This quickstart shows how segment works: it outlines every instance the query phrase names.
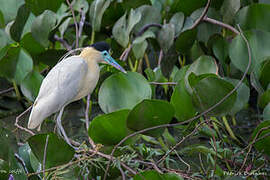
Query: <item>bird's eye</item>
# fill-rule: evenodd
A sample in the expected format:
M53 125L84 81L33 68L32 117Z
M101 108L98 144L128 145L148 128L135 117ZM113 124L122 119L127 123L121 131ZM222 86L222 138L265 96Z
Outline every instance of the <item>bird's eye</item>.
M102 53L106 56L109 54L106 52Z

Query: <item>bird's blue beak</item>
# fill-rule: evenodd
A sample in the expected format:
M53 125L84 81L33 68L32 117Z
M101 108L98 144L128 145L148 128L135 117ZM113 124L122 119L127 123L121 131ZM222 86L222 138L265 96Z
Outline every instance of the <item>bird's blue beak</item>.
M104 59L107 63L111 65L117 69L123 72L123 73L127 73L124 68L119 65L109 54L108 52L104 52L103 55Z

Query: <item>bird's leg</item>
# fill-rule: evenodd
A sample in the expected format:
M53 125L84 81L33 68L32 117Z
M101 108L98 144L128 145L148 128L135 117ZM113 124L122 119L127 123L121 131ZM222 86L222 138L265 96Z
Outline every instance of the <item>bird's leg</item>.
M86 129L88 133L89 123L89 110L90 102L91 94L88 94L87 99L87 101L85 113L85 119ZM95 148L96 146L93 140L88 136L89 143L91 144L92 148Z
M64 110L64 106L63 109L62 107L57 118L57 128L59 129L60 133L60 135L62 135L67 143L71 146L73 147L70 142L69 138L67 136L63 127L61 123L61 118Z

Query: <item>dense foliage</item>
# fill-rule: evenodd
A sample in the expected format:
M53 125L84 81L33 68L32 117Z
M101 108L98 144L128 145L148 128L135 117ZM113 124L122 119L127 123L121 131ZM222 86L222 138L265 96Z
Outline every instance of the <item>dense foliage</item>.
M270 13L270 1L266 0L110 0L23 0L0 0L0 151L0 179L75 179L152 179L156 180L193 179L268 179L270 174L269 158L270 154ZM54 117L50 117L43 123L41 132L33 132L25 129L29 113L20 114L31 106L37 95L42 81L50 69L70 50L86 46L99 41L105 41L110 44L112 56L129 72L125 74L107 65L100 65L101 71L99 82L89 101L85 98L68 106L63 117L64 126L70 136L80 147L74 151L55 131ZM87 133L84 122L89 115L91 121ZM85 111L85 104L91 105L89 111ZM91 138L97 146L93 148L90 144Z

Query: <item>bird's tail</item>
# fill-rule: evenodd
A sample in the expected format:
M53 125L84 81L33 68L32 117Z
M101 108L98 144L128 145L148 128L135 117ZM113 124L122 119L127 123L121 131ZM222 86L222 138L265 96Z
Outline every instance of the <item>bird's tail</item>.
M28 128L30 129L34 129L41 126L41 124L47 116L46 117L46 113L45 115L42 107L41 104L42 103L37 103L36 101L33 105L33 107L31 111L28 123ZM40 128L37 129L40 130Z

